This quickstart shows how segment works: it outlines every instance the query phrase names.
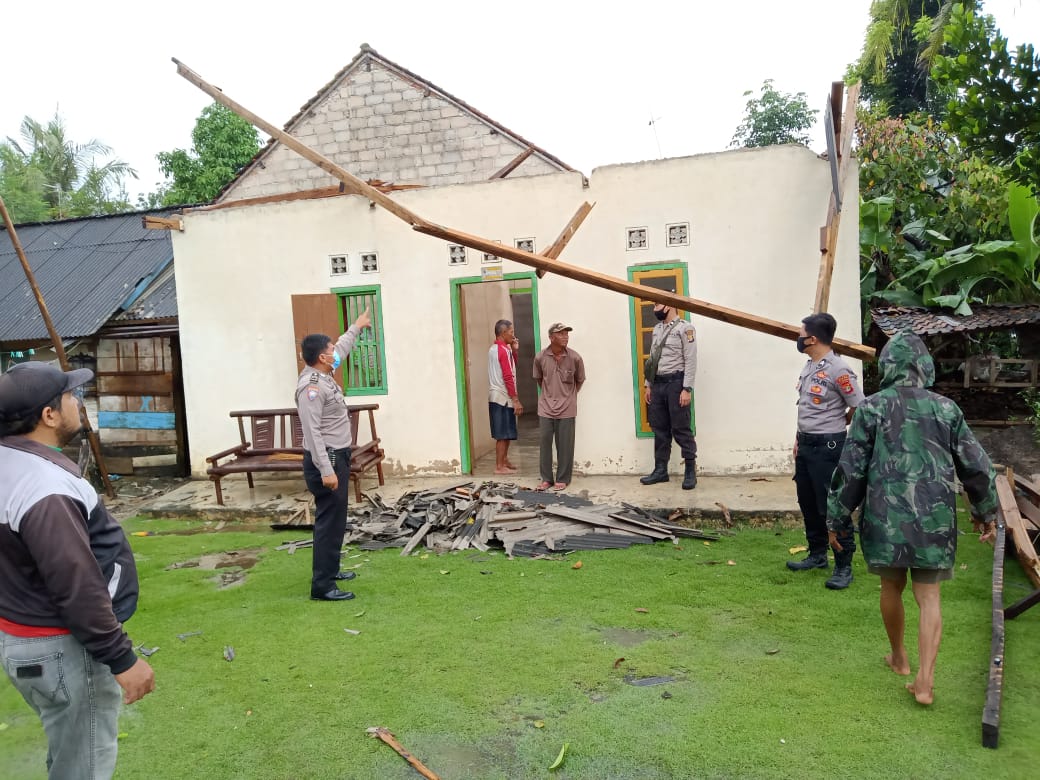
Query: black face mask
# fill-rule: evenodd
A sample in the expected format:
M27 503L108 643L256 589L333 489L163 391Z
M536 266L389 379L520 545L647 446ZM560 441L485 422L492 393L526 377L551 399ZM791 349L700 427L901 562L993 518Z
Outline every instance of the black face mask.
M667 316L667 309L663 309L661 310L654 310L653 314L658 321L664 321Z
M808 337L799 336L796 341L796 347L799 353L804 353L806 350L806 341Z

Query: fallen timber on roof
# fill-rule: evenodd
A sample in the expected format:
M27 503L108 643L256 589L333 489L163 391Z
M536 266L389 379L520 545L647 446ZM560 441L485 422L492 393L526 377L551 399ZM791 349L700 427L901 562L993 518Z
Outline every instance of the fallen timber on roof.
M400 546L405 557L419 548L444 552L475 549L481 552L500 547L509 555L532 556L592 549L622 549L632 545L687 537L715 541L719 535L674 524L649 512L632 507L597 505L575 496L527 491L511 484L488 481L477 485L471 482L438 491L416 491L404 494L391 506L384 503L378 494L363 494L368 505L351 507L351 528L345 541L367 551Z

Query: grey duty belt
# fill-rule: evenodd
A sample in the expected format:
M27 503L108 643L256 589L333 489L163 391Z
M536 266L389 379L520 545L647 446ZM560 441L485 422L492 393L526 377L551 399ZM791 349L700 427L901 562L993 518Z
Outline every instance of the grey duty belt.
M799 432L797 434L797 443L812 446L824 446L833 449L843 444L846 438L846 432L827 434L814 434Z

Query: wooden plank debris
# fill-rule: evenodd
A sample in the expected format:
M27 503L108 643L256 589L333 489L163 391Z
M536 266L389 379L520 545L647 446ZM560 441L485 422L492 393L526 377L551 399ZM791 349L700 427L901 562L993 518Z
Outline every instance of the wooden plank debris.
M574 496L534 493L510 484L489 481L476 486L470 483L439 491L417 491L402 495L393 506L386 505L378 495L365 495L366 503L351 505L351 528L345 541L363 550L402 547L401 556L411 555L420 549L442 552L501 549L510 555L546 555L584 549L625 548L635 543L652 543L663 540L675 541L681 536L717 540L719 535L663 521L648 512L628 507L597 505Z
M992 626L990 663L986 696L982 719L982 745L994 749L998 746L1004 663L1005 637L1005 619L1003 603L1003 588L1005 529L1007 514L1012 512L1017 513L1014 496L1006 476L998 474L996 481L999 502L996 540L994 546L992 585Z
M564 228L556 240L541 254L552 259L558 258L577 230L591 211L595 204L584 202ZM536 271L537 278L543 278L547 271L543 268Z

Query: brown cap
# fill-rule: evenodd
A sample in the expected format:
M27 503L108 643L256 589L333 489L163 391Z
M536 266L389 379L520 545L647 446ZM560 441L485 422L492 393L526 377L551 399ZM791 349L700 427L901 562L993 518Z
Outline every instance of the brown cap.
M573 330L573 328L562 323L558 322L551 325L548 330L548 333L551 337L554 333L567 331L568 332Z

